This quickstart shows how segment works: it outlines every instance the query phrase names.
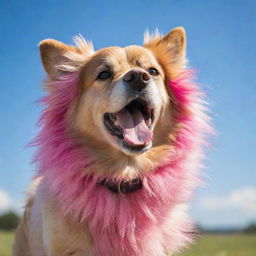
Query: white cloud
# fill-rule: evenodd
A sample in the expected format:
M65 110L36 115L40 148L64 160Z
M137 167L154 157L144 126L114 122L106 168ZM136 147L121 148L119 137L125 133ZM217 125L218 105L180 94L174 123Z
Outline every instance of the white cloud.
M12 206L12 201L10 197L7 192L3 191L5 190L0 189L0 212L5 211L11 208Z
M256 188L254 187L247 187L236 190L233 191L227 195L219 196L210 196L202 199L201 201L201 205L204 209L212 211L227 210L231 211L232 210L238 210L246 214L255 215L256 217Z
M234 190L229 193L220 195L204 195L199 197L197 201L192 204L193 215L195 220L204 226L211 227L225 227L238 226L243 227L251 223L256 222L256 187L252 186L248 186L238 189Z

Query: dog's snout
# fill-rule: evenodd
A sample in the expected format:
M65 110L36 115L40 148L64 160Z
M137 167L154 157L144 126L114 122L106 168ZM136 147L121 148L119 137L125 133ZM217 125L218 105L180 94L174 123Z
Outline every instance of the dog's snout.
M124 82L126 83L132 88L139 91L143 90L149 83L150 77L150 76L146 71L140 70L135 70L135 69L126 73L123 78Z

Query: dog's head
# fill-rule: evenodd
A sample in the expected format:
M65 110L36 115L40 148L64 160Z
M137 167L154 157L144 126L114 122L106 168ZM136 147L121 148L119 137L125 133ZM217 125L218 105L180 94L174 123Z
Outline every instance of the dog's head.
M59 80L63 75L74 72L79 74L79 93L72 111L72 129L79 134L80 138L84 137L91 146L106 147L106 150L119 150L127 155L140 154L151 149L149 148L170 144L169 135L173 128L172 119L174 110L171 93L168 86L168 81L179 75L185 64L185 52L186 42L184 28L176 28L164 36L157 34L151 36L146 34L144 46L112 47L102 49L94 52L92 45L80 37L76 38L77 46L69 46L54 40L45 40L40 43L42 61L51 81ZM54 88L49 87L50 94Z

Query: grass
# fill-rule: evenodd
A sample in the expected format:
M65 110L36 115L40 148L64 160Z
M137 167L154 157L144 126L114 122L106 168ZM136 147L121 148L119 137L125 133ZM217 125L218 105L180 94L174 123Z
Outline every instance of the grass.
M14 233L12 232L4 232L0 231L0 256L10 256L11 254L11 249L14 237Z
M256 256L256 236L250 235L204 235L190 248L180 256Z
M256 256L256 236L244 235L204 235L189 249L179 256ZM0 256L10 256L11 248L14 236L12 232L0 232Z

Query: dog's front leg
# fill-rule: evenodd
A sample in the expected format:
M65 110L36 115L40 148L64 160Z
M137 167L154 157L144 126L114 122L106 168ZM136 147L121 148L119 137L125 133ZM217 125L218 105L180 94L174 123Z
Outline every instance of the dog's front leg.
M46 254L46 256L95 256L93 246L93 242L87 227L85 223L82 224L77 221L66 218L61 214L58 205L55 201L51 200L47 200L47 202L44 202L42 209L43 242Z
M27 208L20 222L15 234L15 238L13 246L12 255L13 256L30 256L30 251L28 243L28 239L27 218L27 214L28 216Z

